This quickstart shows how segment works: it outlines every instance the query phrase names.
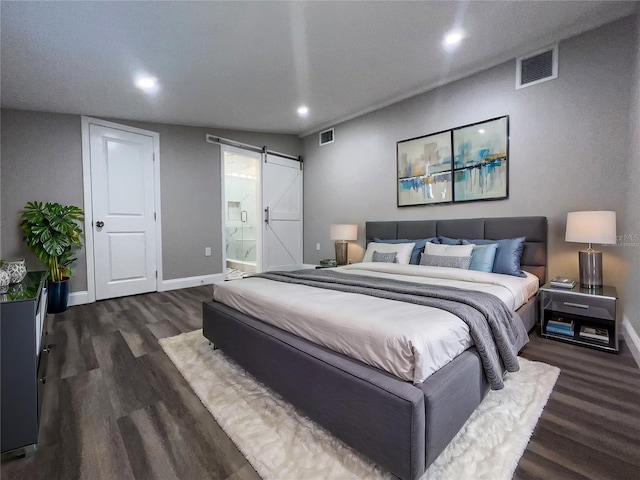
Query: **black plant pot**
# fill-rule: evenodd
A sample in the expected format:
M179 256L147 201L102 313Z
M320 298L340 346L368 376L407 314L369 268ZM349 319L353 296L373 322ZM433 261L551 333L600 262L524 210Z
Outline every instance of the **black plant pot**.
M51 314L55 314L63 312L67 309L69 297L69 279L65 277L62 281L56 282L48 281L48 304L47 313Z

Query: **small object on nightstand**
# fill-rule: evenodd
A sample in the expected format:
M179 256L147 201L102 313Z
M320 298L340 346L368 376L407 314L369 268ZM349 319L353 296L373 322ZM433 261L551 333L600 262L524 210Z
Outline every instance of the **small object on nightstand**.
M319 265L322 267L333 267L337 266L337 261L334 259L322 259L324 260L320 260Z
M585 338L593 339L600 342L609 343L609 334L607 329L603 328L596 328L592 327L582 326L580 329L579 336Z
M550 285L553 287L557 287L571 289L576 285L576 281L571 278L565 277L555 277L550 281Z
M547 332L555 333L572 337L574 336L574 328L575 324L574 321L570 320L561 317L553 318L553 317L548 320L546 327Z

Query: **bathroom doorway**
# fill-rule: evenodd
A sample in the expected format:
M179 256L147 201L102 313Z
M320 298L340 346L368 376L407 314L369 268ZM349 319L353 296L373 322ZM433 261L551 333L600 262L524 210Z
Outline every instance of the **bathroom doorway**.
M225 261L225 279L232 280L261 271L261 243L262 231L261 218L261 181L260 177L261 161L261 154L234 147L224 145L221 147L224 181L223 204L225 247L224 251Z

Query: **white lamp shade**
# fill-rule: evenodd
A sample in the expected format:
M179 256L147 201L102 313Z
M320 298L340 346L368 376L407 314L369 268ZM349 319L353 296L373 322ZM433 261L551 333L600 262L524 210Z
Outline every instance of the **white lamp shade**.
M330 227L330 240L344 240L348 241L357 239L357 225L353 224L331 224Z
M565 241L569 242L607 244L616 244L616 213L613 211L583 211L579 212L569 212L567 215L567 220Z

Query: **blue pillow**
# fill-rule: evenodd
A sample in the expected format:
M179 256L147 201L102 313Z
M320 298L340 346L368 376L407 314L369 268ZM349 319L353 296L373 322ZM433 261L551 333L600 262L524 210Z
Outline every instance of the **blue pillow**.
M472 260L469 269L484 272L492 272L498 246L497 242L484 245L475 245L472 252Z
M463 244L488 245L486 244L497 243L498 247L496 253L492 272L499 273L525 278L526 274L520 269L520 263L525 244L526 237L519 237L514 239L492 240L487 239L469 240L463 240Z
M410 260L410 264L418 265L420 261L420 255L424 250L426 243L430 242L433 243L439 243L437 237L430 237L432 238L420 239L416 240L402 239L393 239L383 240L378 238L374 238L374 242L379 243L388 243L392 244L401 243L415 243L411 256Z
M447 245L461 245L462 241L459 239L455 239L444 236L438 236L439 243Z

